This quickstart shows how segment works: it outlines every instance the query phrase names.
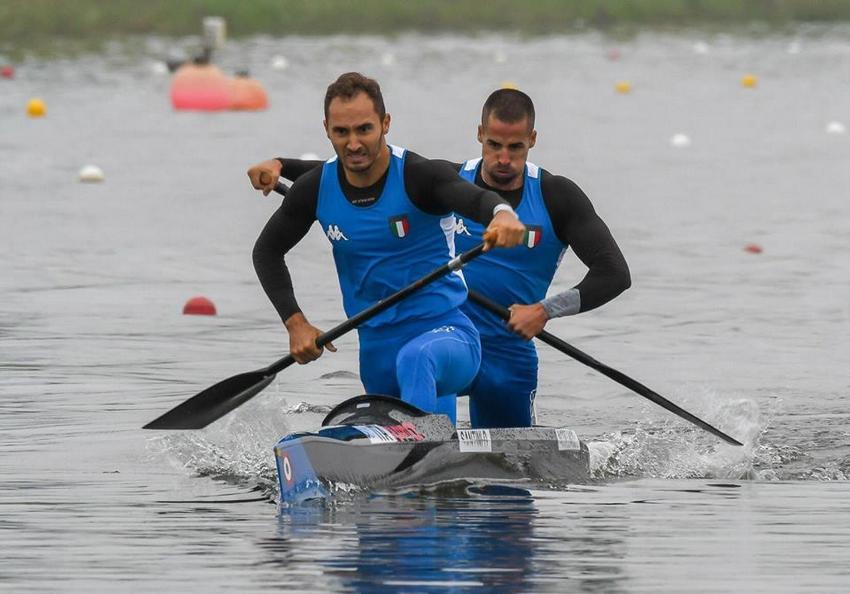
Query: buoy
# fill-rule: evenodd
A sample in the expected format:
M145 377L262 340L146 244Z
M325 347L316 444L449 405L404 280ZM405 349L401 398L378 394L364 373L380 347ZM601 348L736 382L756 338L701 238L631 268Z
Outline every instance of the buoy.
M691 142L690 138L686 134L678 133L670 138L670 142L671 146L678 148L685 148L690 146Z
M754 243L750 243L744 247L744 251L754 254L759 254L763 252L763 248L759 245Z
M169 67L165 62L161 61L155 61L150 64L150 70L152 74L159 76L167 74L169 71Z
M621 94L626 94L630 93L631 89L631 84L627 81L618 81L615 86L616 91Z
M286 69L289 65L287 60L284 56L278 55L273 57L271 65L273 69L278 70L282 70Z
M310 152L306 152L308 153L305 153L300 156L300 160L308 161L309 160L320 160L320 158L317 154Z
M700 41L693 45L693 51L698 54L703 55L707 54L709 52L710 48L708 44L704 42Z
M787 48L787 52L792 55L800 54L801 50L801 43L797 40L793 40L795 41L790 42Z
M621 51L617 48L610 48L606 53L607 59L611 61L618 61L621 56Z
M212 301L205 297L201 296L195 296L188 300L184 306L183 311L183 315L216 315L216 308Z
M395 55L389 52L382 54L381 62L384 67L391 67L395 65L396 61Z
M32 118L42 117L42 116L46 115L46 105L42 99L38 98L31 98L27 104L27 115Z
M268 107L268 102L267 93L260 82L249 77L247 72L239 72L237 76L231 83L231 89L232 103L230 108L234 110L247 110L254 111L263 110Z
M188 63L181 66L173 75L170 94L173 106L176 110L186 110L213 111L229 109L232 104L232 87L231 82L225 74L214 65Z
M14 77L15 72L13 66L7 65L0 68L0 75L3 78L10 79Z
M500 85L500 89L507 89L518 90L518 87L516 83L512 81L503 81Z
M742 77L741 81L741 85L746 88L755 88L758 83L758 79L755 75L751 74L747 74Z
M494 57L494 61L499 64L503 64L507 62L508 58L504 51L500 50L499 50L495 53Z
M826 133L831 134L838 135L843 134L847 131L845 125L841 122L836 121L832 121L827 124L826 129Z
M79 179L81 182L92 183L104 181L104 173L100 168L94 165L86 165L79 171Z

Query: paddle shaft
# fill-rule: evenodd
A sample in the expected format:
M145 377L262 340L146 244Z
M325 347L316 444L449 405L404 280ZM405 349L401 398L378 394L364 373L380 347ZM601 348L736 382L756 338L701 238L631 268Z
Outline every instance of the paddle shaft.
M316 338L316 345L321 348L355 328L364 322L406 298L413 293L452 271L460 270L465 264L483 253L485 244L481 243L406 287L353 316L341 324L322 334ZM263 371L268 374L277 373L296 362L293 356L288 354L267 367ZM287 195L289 188L279 178L273 190L283 196ZM261 176L262 183L268 183L269 179L264 172Z
M536 338L587 366L595 370L659 405L671 412L731 444L741 446L743 444L665 398L641 383L625 374L602 363L559 338L544 330L539 333ZM486 297L470 289L469 294L470 300L506 320L510 319L510 311L506 308Z
M444 265L436 269L390 296L385 298L348 319L332 329L319 335L316 339L316 345L320 348L352 330L364 322L403 300L418 290L451 272L459 270L467 263L481 254L486 244L482 243L454 258ZM273 363L264 370L268 374L276 373L293 364L295 360L291 355L287 355Z
M278 372L295 363L294 357L287 355L265 368L232 376L200 392L144 426L145 429L201 429L245 403L259 393L272 382ZM405 287L317 337L316 343L320 348L396 304L420 289L452 271L458 270L484 251L485 244L481 243ZM274 189L285 196L287 189L285 185L278 183Z

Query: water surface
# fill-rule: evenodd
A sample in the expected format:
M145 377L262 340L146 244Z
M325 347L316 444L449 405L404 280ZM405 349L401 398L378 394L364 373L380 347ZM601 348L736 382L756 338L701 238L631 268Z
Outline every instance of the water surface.
M848 581L850 522L845 514L850 468L847 361L850 357L848 240L849 136L825 134L828 121L849 121L850 52L844 32L800 31L799 35L761 38L645 35L619 46L619 60L608 59L614 42L594 35L533 39L448 37L257 39L230 45L220 58L225 70L249 67L270 92L271 109L259 114L174 113L168 101L168 81L149 67L167 45L152 39L142 54L115 49L101 55L18 65L17 79L0 84L0 495L0 588L12 591L256 591L288 588L294 591L762 592L841 591ZM743 449L726 445L542 344L538 413L542 423L573 427L591 446L596 483L561 491L459 489L429 493L345 497L331 506L278 510L271 447L283 433L315 427L330 406L360 391L354 335L339 340L340 353L283 373L265 393L204 431L164 436L139 429L152 418L219 379L268 364L286 351L286 336L251 270L251 245L279 199L255 196L243 171L269 155L330 154L320 123L323 88L340 72L356 69L380 78L393 119L389 140L429 156L460 160L478 155L475 129L482 99L505 80L529 92L537 104L539 138L531 160L580 184L611 228L630 264L634 283L629 292L597 311L552 322L547 329L747 443ZM288 258L299 300L313 323L328 328L344 319L326 239L314 228ZM218 317L182 317L182 303L197 293L215 300ZM573 286L584 274L580 263L568 253L552 290ZM49 115L37 121L24 117L24 104L33 95L45 98ZM79 184L75 175L88 162L105 170L104 184ZM758 89L743 89L738 80L749 71L760 76ZM668 139L679 132L692 138L689 149L672 148ZM288 57L288 70L271 69L274 54ZM613 91L619 80L632 81L632 94ZM742 250L749 242L762 246L761 255Z

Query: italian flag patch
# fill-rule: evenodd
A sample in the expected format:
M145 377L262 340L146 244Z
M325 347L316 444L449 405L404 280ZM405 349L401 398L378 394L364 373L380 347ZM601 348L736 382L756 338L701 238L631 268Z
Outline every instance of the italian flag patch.
M529 248L533 248L539 244L542 238L542 227L538 226L527 226L525 235L523 243Z
M389 219L390 228L393 235L398 238L403 238L409 233L409 222L406 215L400 215Z

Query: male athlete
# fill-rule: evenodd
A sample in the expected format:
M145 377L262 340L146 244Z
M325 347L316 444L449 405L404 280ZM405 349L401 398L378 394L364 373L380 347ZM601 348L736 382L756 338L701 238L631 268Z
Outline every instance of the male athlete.
M518 246L526 230L510 205L495 193L464 182L447 162L429 160L386 142L390 121L378 83L357 73L346 73L328 87L324 103L325 129L337 156L300 177L259 236L254 249L254 265L262 285L288 329L291 355L301 364L317 359L323 352L315 342L321 331L309 323L297 304L283 255L304 237L315 219L319 221L332 246L346 314L354 315L454 258L454 212L488 227L481 237L490 248ZM359 326L361 379L367 392L397 396L426 411L445 412L455 421L455 394L474 380L480 361L480 344L477 329L460 309L466 298L466 287L462 275L449 274ZM255 188L260 180L251 175Z
M554 175L527 161L528 152L536 143L535 112L531 99L524 92L503 88L492 93L484 104L478 138L482 145L482 157L453 165L463 178L482 188L496 191L511 204L528 228L524 248L488 252L469 264L464 272L468 287L503 305L510 305L511 317L507 324L489 312L468 301L462 308L481 333L482 361L476 380L469 386L471 423L476 428L530 426L534 421L534 401L537 385L538 356L531 338L543 330L549 319L589 311L611 300L630 286L630 275L625 259L607 227L595 211L589 199L575 183L564 177ZM294 180L320 162L279 159L264 162L248 170L255 187L269 193L283 168L287 177ZM547 298L546 293L566 247L571 247L588 269L583 279L573 288ZM459 212L455 228L457 249L464 251L481 239L483 227ZM273 177L273 184L261 184L258 177L264 172Z

